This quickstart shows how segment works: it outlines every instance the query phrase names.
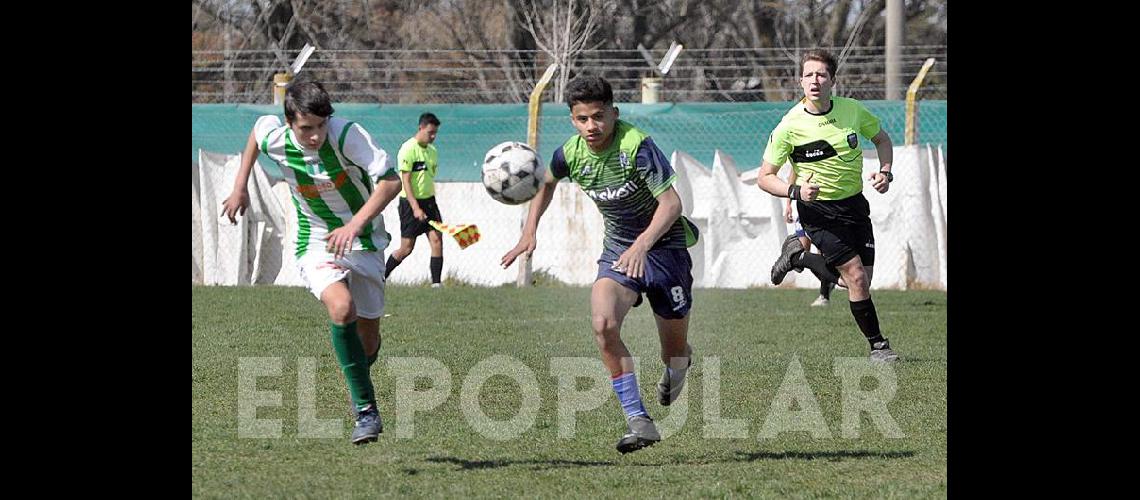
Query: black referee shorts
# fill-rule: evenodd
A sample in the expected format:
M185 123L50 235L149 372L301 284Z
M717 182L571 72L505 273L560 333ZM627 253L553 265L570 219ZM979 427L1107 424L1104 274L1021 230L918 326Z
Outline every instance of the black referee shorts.
M859 255L864 266L873 266L875 258L874 236L869 215L869 203L863 195L860 193L844 199L827 201L819 200L811 202L797 201L799 221L813 244L819 248L829 265L838 266Z
M417 199L419 206L427 214L427 219L422 221L415 218L410 204L405 197L399 197L399 202L398 209L400 220L401 237L414 239L419 235L427 233L429 231L439 231L429 225L428 221L433 220L442 222L442 220L436 200L434 196L422 199Z

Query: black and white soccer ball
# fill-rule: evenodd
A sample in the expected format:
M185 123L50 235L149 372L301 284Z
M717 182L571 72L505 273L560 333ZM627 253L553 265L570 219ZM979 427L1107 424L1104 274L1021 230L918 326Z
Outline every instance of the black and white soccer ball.
M516 205L529 201L537 194L545 175L545 168L539 161L537 154L528 144L512 141L507 141L494 146L487 152L482 169L482 181L488 193L497 201L510 205Z

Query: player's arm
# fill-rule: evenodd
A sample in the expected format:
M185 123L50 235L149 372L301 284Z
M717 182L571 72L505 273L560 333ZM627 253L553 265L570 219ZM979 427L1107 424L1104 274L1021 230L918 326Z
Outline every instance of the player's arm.
M522 230L518 243L501 258L501 265L505 268L511 265L517 257L525 252L528 255L532 254L536 247L536 235L539 222L542 216L549 206L560 179L552 173L554 161L552 161L552 167L545 170L543 182L535 196L530 202L527 219Z
M777 126L771 133L762 156L762 163L757 179L757 184L760 189L774 196L794 199L790 190L795 182L785 182L778 177L779 167L786 162L792 150L792 146L785 138L781 128Z
M807 178L804 186L799 186L792 182L785 182L779 178L777 174L780 168L788 159L794 148L788 138L788 133L781 122L771 133L762 157L762 162L759 174L757 178L757 184L760 189L774 196L798 200L813 201L818 195L818 186L811 183L811 175ZM794 181L794 177L789 179Z
M402 186L403 191L411 209L414 217L418 220L422 220L426 219L426 215L421 208L417 200L413 194L413 190L411 184L411 176L413 168L413 159L410 149L403 145L397 155L398 178Z
M874 143L879 157L880 166L879 171L871 174L868 179L872 181L872 187L882 194L888 191L890 182L887 175L881 172L890 172L893 164L893 144L885 129L879 129L881 130L870 139Z
M380 214L385 207L398 195L401 187L401 183L393 170L379 179L376 184L372 194L362 207L353 217L351 222L361 228L375 217Z
M401 185L394 172L390 172L378 180L372 194L359 211L355 214L350 222L358 228L362 228L381 212L399 193Z
M792 198L786 198L784 205L785 205L784 216L786 223L794 223L792 202ZM796 184L797 175L795 169L793 168L790 170L787 182L792 185Z
M656 197L658 204L648 227L637 237L633 243L614 263L614 268L632 278L641 278L644 274L645 262L647 253L671 227L682 214L682 204L679 196L674 187L671 186Z
M680 198L674 187L671 186L656 197L658 204L649 226L639 235L633 244L642 246L647 250L653 246L669 229L676 220L681 216L682 206Z
M343 226L332 231L326 238L330 252L334 254L339 258L350 250L354 239L359 235L364 227L372 221L400 192L401 182L393 170L379 179L371 195L361 208L354 215L350 221Z
M676 173L665 156L650 138L645 138L639 148L634 164L658 202L649 224L638 236L627 250L622 253L614 263L614 268L633 278L638 278L644 275L645 262L647 253L668 231L682 214L682 203L673 185L676 178Z
M248 192L248 181L259 152L257 144L255 127L250 133L247 143L243 151L239 168L231 194L222 202L222 213L229 219L232 224L236 224L236 214L244 215L250 203Z
M401 170L399 176L400 183L413 213L414 218L421 220L426 220L426 214L421 208L417 200L413 194L413 190L411 184L411 172Z
M501 258L501 265L505 268L511 265L519 255L525 253L529 255L533 253L536 247L536 235L539 222L549 205L560 179L569 175L569 167L566 161L563 148L559 147L554 152L550 163L544 174L544 181L535 196L530 202L527 218L518 241L516 245Z
M375 188L364 204L345 225L330 232L326 238L330 252L335 254L338 258L351 249L353 240L359 235L363 227L379 214L399 194L401 187L400 177L391 163L387 152L374 144L370 135L358 124L354 124L349 130L344 140L344 154L351 163L363 167L369 178L377 178Z
M763 159L757 182L760 189L774 196L806 201L813 201L818 197L819 186L810 182L811 178L810 172L806 182L802 187L791 182L785 182L779 178L777 174L779 167Z
M756 178L756 185L767 194L781 198L800 199L810 202L820 195L820 187L812 184L812 173L808 173L804 186L796 186L795 178L789 177L789 182L782 181L776 173L780 171L780 166L787 162L792 150L787 131L781 128L782 123L772 131L772 135L768 137L768 144L764 149L764 158L760 165L760 173ZM792 173L797 172L793 168Z

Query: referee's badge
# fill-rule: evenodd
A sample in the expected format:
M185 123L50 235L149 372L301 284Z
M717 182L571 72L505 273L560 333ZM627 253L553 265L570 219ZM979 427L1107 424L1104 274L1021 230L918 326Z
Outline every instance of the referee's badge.
M858 148L859 144L858 137L856 133L852 133L847 136L847 141L850 148L854 149Z

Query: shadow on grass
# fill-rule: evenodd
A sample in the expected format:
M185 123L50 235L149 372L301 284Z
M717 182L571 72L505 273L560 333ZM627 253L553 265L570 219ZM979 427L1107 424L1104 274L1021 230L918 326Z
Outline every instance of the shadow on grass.
M433 463L450 464L458 466L457 470L479 470L518 466L526 466L534 470L578 467L619 466L697 465L710 463L747 462L765 460L801 460L805 461L822 460L833 462L838 462L849 459L895 459L912 457L917 453L908 450L894 451L838 450L840 451L827 451L745 452L737 451L735 457L724 459L715 458L709 459L693 458L678 460L665 460L659 463L624 463L620 460L606 461L594 461L555 459L548 460L536 459L526 459L468 460L455 457L430 457L425 460Z
M532 465L534 469L544 469L574 467L603 466L616 465L612 460L603 462L597 461L561 460L515 460L509 459L474 461L451 457L431 457L426 459L428 462L441 463L451 463L459 466L459 470L472 470L489 469L519 465Z

